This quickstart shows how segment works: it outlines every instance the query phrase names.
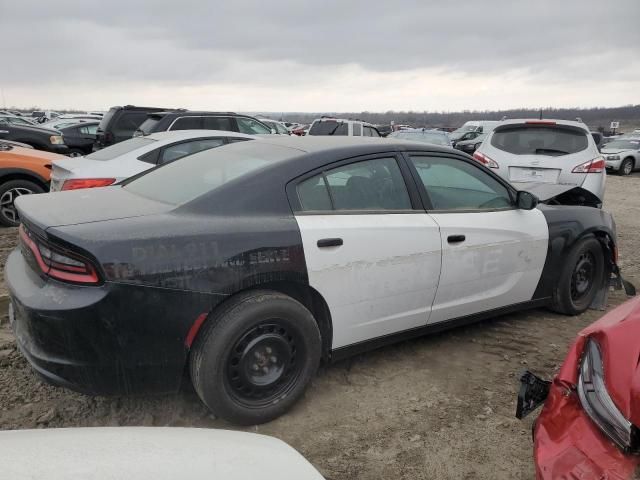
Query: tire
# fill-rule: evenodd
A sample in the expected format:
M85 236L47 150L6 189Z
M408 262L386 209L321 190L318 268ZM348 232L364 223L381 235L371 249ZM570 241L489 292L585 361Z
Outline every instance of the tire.
M238 425L253 425L267 422L280 416L290 409L303 394L308 384L317 371L320 362L322 343L317 323L311 313L301 304L292 298L274 291L260 290L240 294L225 303L211 315L196 338L190 357L190 372L193 386L203 403L217 416Z
M626 176L630 175L633 171L634 167L634 161L633 159L628 157L624 159L621 163L618 173L621 175Z
M66 154L66 156L73 157L75 157L84 156L85 154L86 153L79 149L70 149Z
M15 227L20 225L19 217L14 205L15 198L22 195L35 194L44 193L44 189L36 183L26 180L11 180L0 185L0 224L7 227Z
M568 254L565 262L561 269L558 283L553 293L551 309L559 313L570 315L578 315L587 310L601 287L604 273L604 254L599 241L594 236L590 235L577 241Z

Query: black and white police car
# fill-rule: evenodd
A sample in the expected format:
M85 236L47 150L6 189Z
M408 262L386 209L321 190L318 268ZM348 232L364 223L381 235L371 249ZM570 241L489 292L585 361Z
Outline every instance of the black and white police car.
M187 368L199 397L216 415L242 425L270 421L287 411L300 397L320 364L395 341L525 308L546 306L566 314L577 314L604 300L611 278L619 280L615 227L611 215L597 208L557 203L585 203L579 187L556 185L531 186L546 204L527 191L518 191L491 170L452 148L390 140L314 137L276 137L236 143L187 156L116 186L18 198L21 246L7 258L6 277L12 299L10 316L19 346L33 367L49 381L91 394L176 391Z

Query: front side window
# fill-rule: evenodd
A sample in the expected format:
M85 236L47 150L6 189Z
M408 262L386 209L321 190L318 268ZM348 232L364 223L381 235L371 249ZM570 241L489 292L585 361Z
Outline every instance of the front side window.
M195 153L222 145L225 141L220 138L213 138L209 139L203 139L181 143L169 146L164 149L158 161L158 164L162 164L170 162L186 156Z
M325 172L301 183L298 187L298 194L303 210L411 210L411 204L404 180L395 158L382 158L371 160L363 161L339 167Z
M257 134L271 134L271 130L266 127L261 123L254 119L243 117L237 117L236 119L238 126L239 132L252 135Z
M92 125L88 126L83 126L79 128L80 133L86 135L96 135L98 126L96 125Z
M411 160L427 192L434 210L486 210L512 207L512 201L508 189L500 182L479 168L462 160L442 157L412 156Z
M357 123L354 123L353 126L353 136L362 136L362 125Z
M209 130L234 131L230 117L203 117L203 128Z
M203 121L202 117L180 117L171 125L170 130L183 130L202 129Z

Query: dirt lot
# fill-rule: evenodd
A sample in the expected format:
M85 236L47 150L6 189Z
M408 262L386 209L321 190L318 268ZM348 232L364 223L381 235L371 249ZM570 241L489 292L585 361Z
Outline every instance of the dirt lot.
M320 373L303 400L287 415L269 424L248 429L281 438L300 450L328 479L466 478L533 478L530 429L533 419L522 422L514 418L518 374L526 367L549 377L562 361L569 343L578 331L599 317L602 312L590 311L579 317L568 318L540 310L533 310L389 347L336 364ZM173 396L124 398L90 398L41 383L16 351L13 338L5 323L0 329L0 429L53 427L139 425L152 426L193 426L211 428L232 428L227 424L211 417L192 392L186 391ZM605 207L614 213L618 227L622 271L635 285L640 285L640 198L637 194L640 174L630 178L609 177ZM0 250L2 265L17 236L15 230L2 230L0 234ZM624 300L623 294L616 292L610 298L610 308Z

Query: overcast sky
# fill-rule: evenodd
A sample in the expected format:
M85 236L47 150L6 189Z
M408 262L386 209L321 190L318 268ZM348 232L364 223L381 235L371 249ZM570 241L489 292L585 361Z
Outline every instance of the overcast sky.
M112 105L132 104L236 111L348 111L502 109L513 107L580 106L616 106L640 102L640 0L565 0L395 1L316 0L138 1L129 0L71 1L0 0L0 76L1 102L9 106L62 108L105 109Z

